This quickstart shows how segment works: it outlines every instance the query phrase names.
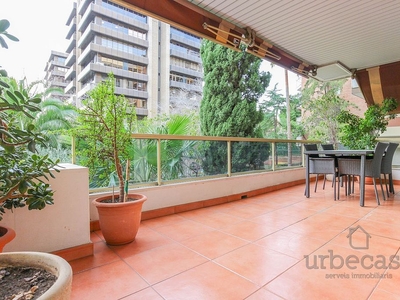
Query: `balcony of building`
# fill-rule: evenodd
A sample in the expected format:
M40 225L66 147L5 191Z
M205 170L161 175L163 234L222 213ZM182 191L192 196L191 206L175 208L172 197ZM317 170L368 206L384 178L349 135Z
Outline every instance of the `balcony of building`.
M111 192L106 187L89 191L88 168L65 163L50 185L57 190L54 205L40 211L17 210L12 214L5 214L4 225L16 228L17 238L5 248L5 252L28 249L56 253L69 261L74 273L71 299L299 299L344 298L350 295L355 299L387 299L400 297L397 287L400 280L399 261L400 236L397 229L400 224L397 216L400 211L399 170L394 171L395 192L377 206L373 186L366 187L364 208L359 205L359 193L357 186L354 194L346 196L342 188L340 200L334 201L332 185L321 186L307 198L303 195L305 174L302 146L306 141L208 137L189 137L135 134L134 138L140 140L156 140L159 147L169 139L191 140L200 143L209 142L226 143L226 169L211 176L204 174L201 161L186 156L187 170L177 180L168 179L161 171L161 156L157 161L157 174L147 182L132 182L131 189L148 197L143 207L141 226L136 241L120 246L108 246L103 240L95 209L90 202L98 195ZM268 157L253 164L243 165L248 171L236 171L237 165L231 160L234 155L236 143L261 144L263 149L268 149Z
M366 207L359 207L357 194L334 202L332 188L319 189L308 199L303 196L304 184L299 185L213 206L201 207L167 216L143 220L135 241L125 246L109 246L105 243L100 230L91 233L94 250L93 256L70 261L74 272L72 294L72 299L234 299L242 300L269 299L398 299L400 295L398 287L400 276L398 254L400 238L397 228L400 224L398 217L400 210L400 193L396 194L377 207L372 186L367 187ZM400 186L396 184L395 190L400 192ZM370 237L367 250L365 240ZM355 228L360 228L350 236Z
M78 31L85 31L89 24L97 17L105 17L109 19L113 19L126 24L131 27L137 28L146 32L150 29L147 23L146 17L139 17L135 18L134 16L139 16L133 12L129 12L128 10L122 10L118 9L115 5L109 4L103 2L101 5L93 3L85 7L84 11L81 11L82 17L78 25Z
M75 64L76 60L76 49L73 49L68 55L65 61L65 66L70 67Z
M170 37L171 41L174 41L188 46L192 48L199 49L201 45L201 39L190 34L175 28L171 27L171 32Z

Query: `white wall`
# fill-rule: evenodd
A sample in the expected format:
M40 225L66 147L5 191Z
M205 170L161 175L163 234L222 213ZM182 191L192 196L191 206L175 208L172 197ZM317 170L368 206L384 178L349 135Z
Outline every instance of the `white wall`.
M146 195L148 199L143 205L143 211L147 211L162 208L201 201L231 195L243 193L264 188L288 182L305 179L305 168L299 168L297 169L283 170L279 171L241 175L225 178L210 179L201 181L189 182L134 189L129 191L133 193L138 193ZM93 204L90 204L90 215L91 221L98 220L98 216L97 211ZM90 201L102 194L106 193L90 194Z
M54 172L56 179L50 179L51 188L55 191L54 198L54 205L47 206L42 210L33 210L29 211L26 207L17 209L12 212L7 210L0 224L13 228L16 232L16 238L4 247L4 252L15 251L36 251L51 252L90 243L90 226L88 197L89 193L88 186L88 168L78 166L71 164L59 164L65 168L61 168L59 173Z

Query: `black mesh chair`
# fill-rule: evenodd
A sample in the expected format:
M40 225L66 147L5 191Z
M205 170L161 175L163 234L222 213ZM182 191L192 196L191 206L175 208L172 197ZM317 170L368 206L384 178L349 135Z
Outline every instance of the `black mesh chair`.
M318 149L318 148L317 144L304 144L304 146L305 150L310 151L317 151ZM318 181L319 174L313 173L310 172L309 174L316 174L316 179L314 192L316 192L317 185ZM320 156L317 154L310 154L309 157L311 158L315 158ZM311 171L311 168L310 169Z
M384 176L384 182L386 189L387 195L389 198L389 192L394 194L394 187L392 173L392 163L394 155L395 152L399 144L397 143L389 143L389 144L382 159L381 168L381 172ZM387 179L386 175L388 175L389 182L388 184Z
M314 191L315 193L317 188L318 180L319 175L324 175L324 184L323 189L325 186L326 175L331 174L333 178L333 187L336 183L337 174L336 163L336 157L321 157L317 155L310 154L309 157L309 174L316 174L316 179ZM318 150L317 144L304 144L305 149L309 151ZM334 200L336 200L336 187L334 190Z
M332 144L321 144L322 149L325 150L334 150L334 145Z
M335 150L333 144L321 144L322 149L325 150ZM323 189L325 188L326 179L326 175L324 176ZM337 157L333 154L327 154L324 156L333 157ZM337 161L335 161L335 165L337 169ZM332 187L334 187L334 183L332 180Z
M373 181L375 193L376 198L378 205L380 204L379 197L376 185L376 178L380 178L381 174L381 169L382 159L388 144L384 143L378 142L375 148L374 155L372 159L366 159L365 164L365 177L371 177ZM360 158L356 158L344 157L345 158L338 157L338 177L352 175L361 176L361 167ZM381 190L384 199L386 199L383 189L382 182L380 179ZM338 187L338 200L340 196L339 184ZM345 187L347 191L347 183Z

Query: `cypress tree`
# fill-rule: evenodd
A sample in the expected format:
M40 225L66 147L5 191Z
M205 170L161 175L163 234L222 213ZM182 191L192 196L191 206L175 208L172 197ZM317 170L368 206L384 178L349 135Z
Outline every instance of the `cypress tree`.
M262 60L255 56L247 53L244 48L239 52L204 39L200 51L203 63L204 79L203 97L200 107L200 120L202 134L206 136L258 137L262 137L261 132L257 131L257 125L263 120L263 113L258 107L258 101L268 86L271 77L270 73L259 72ZM236 172L259 168L263 165L263 161L268 157L268 150L265 144L233 143L232 148L232 171ZM203 168L207 174L220 174L226 171L226 143L211 142L206 148Z

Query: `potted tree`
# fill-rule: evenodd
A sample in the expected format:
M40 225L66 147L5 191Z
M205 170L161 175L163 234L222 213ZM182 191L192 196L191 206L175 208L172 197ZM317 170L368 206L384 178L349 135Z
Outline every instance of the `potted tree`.
M129 168L129 157L133 147L131 134L136 118L135 109L124 96L115 94L115 80L113 74L109 74L108 78L88 93L88 98L83 101L84 106L79 111L78 121L80 125L74 129L75 136L84 141L85 147L81 152L83 159L82 163L89 167L91 179L103 180L109 178L114 178L113 173L117 178L116 183L119 187L119 192L115 195L114 193L96 198L92 202L96 207L99 214L99 221L103 236L109 245L119 245L132 242L135 238L138 231L141 219L141 211L143 202L148 198L141 194L128 194Z
M364 118L358 116L348 111L341 111L337 118L340 124L339 133L339 138L342 144L350 149L374 149L377 142L377 138L386 130L389 120L395 118L397 115L390 112L396 109L398 104L396 99L392 98L385 98L381 105L377 104L369 106L364 113Z
M28 91L17 84L15 80L7 76L6 70L0 70L0 221L6 210L12 210L19 207L28 206L28 210L35 209L41 210L47 205L53 204L53 192L50 188L49 184L45 182L49 176L54 177L52 171L59 171L53 168L58 164L58 161L52 161L47 155L41 156L36 153L36 144L45 142L45 137L35 131L35 126L32 124L22 125L19 121L20 116L23 115L29 119L33 119L32 113L41 110L38 106L42 99L37 95L29 95ZM7 20L0 20L0 33L8 37L13 37L12 40L18 40L6 31L10 24ZM7 48L7 45L2 37L1 42L2 47Z
M390 112L396 109L398 104L396 99L392 98L385 98L381 105L375 104L368 107L364 114L364 118L358 116L348 111L342 111L337 117L338 122L340 123L339 132L339 138L342 144L350 149L374 149L378 138L386 130L389 120L395 118L397 115ZM373 182L371 177L366 177L366 184L372 184Z
M35 147L37 143L45 143L45 137L36 131L33 123L25 124L20 121L21 114L31 121L33 118L32 113L40 111L38 105L42 99L37 95L29 95L28 91L7 75L6 70L0 70L0 221L5 211L27 206L29 210L35 209L40 210L53 203L53 192L47 182L49 177L54 177L53 171L59 172L55 167L59 161L53 161L46 155L42 156L37 154ZM69 299L72 281L72 270L69 264L59 256L40 252L10 252L0 254L0 269L4 268L19 269L23 267L38 268L46 271L56 276L56 280L51 286L47 295L37 299ZM15 41L19 40L6 31L10 25L9 21L0 19L0 45L4 48L8 48L3 36ZM3 243L9 242L15 235L12 229L0 226L0 253L3 249ZM16 285L12 283L2 285L2 292ZM33 296L39 296L38 292ZM36 293L32 290L28 292Z

